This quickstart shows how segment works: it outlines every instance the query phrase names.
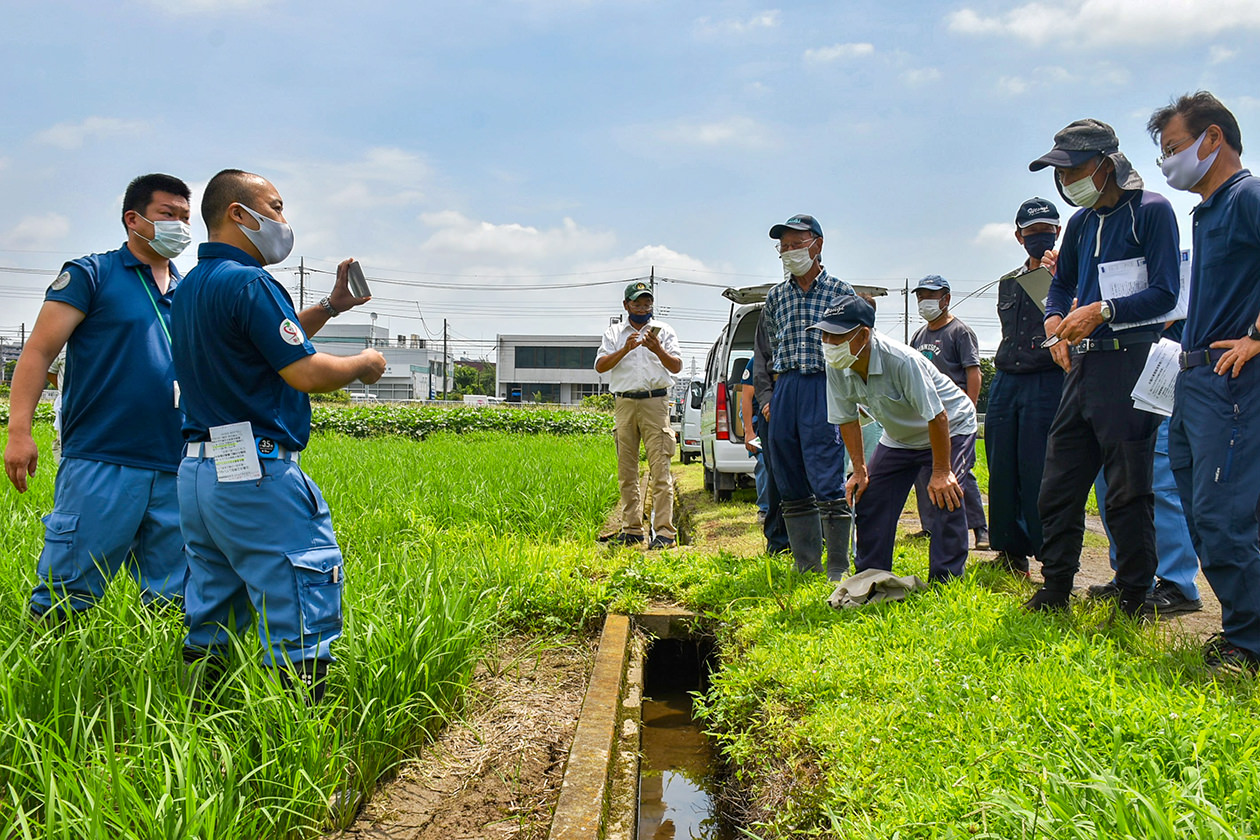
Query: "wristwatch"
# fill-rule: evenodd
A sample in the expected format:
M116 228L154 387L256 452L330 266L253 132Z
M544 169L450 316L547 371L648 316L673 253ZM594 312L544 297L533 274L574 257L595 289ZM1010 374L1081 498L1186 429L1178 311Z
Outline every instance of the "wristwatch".
M1260 341L1260 330L1258 330L1255 323L1252 323L1247 330L1246 336L1250 339L1256 341Z
M1110 301L1102 300L1100 306L1100 313L1104 323L1108 323L1112 320L1114 313Z
M318 301L318 305L323 308L330 317L336 317L341 313L331 305L330 297L326 296Z

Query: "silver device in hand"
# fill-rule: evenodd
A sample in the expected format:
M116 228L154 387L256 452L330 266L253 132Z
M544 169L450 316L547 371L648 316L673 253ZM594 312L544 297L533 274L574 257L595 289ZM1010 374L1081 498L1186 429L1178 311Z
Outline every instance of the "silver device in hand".
M347 270L348 287L351 294L357 298L363 298L370 297L371 293L362 268L359 262L356 260L350 263Z

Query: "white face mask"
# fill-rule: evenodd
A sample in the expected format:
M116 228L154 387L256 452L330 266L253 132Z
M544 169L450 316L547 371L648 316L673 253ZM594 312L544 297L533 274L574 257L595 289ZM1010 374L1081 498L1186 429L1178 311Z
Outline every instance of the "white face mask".
M934 321L942 315L943 311L939 300L933 299L925 299L918 302L918 311L922 318L929 322Z
M1198 151L1206 136L1206 133L1200 135L1197 141L1189 147L1164 159L1160 166L1168 184L1176 190L1190 190L1200 182L1214 163L1220 151L1219 147L1203 160L1199 160Z
M155 233L153 239L148 239L142 236L138 231L134 231L138 237L148 242L155 252L169 260L178 257L191 242L191 229L188 223L178 220L161 220L154 222L137 213L138 216L153 225Z
M822 347L825 364L837 369L848 369L858 360L858 354L852 353L849 342L844 342L840 344L833 344L823 342Z
M802 276L810 271L814 263L814 259L809 252L809 247L781 252L780 257L786 270L795 276Z
M1063 184L1060 178L1060 184L1064 194L1071 202L1080 207L1091 208L1096 204L1101 196L1101 192L1094 184L1093 177L1101 166L1103 162L1100 160L1094 171L1089 176L1080 179L1070 184Z
M264 265L279 263L288 257L293 248L294 240L293 232L290 226L261 215L242 204L240 206L260 223L260 230L252 230L238 222L238 226L260 253Z

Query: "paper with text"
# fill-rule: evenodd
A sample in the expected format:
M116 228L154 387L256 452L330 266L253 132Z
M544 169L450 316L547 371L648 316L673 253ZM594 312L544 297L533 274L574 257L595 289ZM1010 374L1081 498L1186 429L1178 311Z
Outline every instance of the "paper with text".
M260 479L262 474L251 422L246 421L236 423L210 427L209 455L214 458L218 482L236 482Z
M1132 259L1098 264L1100 296L1104 300L1113 300L1135 294L1149 288L1145 258ZM1177 301L1173 309L1159 317L1137 322L1111 324L1112 330L1122 330L1138 326L1155 325L1183 319L1187 316L1190 284L1190 251L1182 250L1179 259L1179 273L1180 287Z
M1175 383L1179 370L1180 345L1169 339L1165 338L1152 345L1144 368L1131 394L1136 409L1171 417L1173 411Z

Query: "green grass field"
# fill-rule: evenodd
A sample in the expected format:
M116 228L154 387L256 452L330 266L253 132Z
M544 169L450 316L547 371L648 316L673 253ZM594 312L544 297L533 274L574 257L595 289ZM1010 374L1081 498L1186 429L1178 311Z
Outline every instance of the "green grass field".
M1087 608L1053 619L1019 612L1026 585L984 568L902 603L837 614L822 603L832 587L814 576L797 577L783 559L688 548L651 554L600 548L592 540L616 498L612 441L607 435L531 436L495 433L410 440L317 435L303 464L327 495L347 559L346 626L326 705L311 710L271 683L257 666L258 641L240 638L228 690L217 707L200 710L187 694L177 615L148 613L127 579L116 583L101 606L60 636L28 626L24 611L42 535L39 517L51 507L51 469L41 469L30 494L0 493L3 582L0 588L0 838L301 838L329 828L327 800L341 788L370 792L400 759L457 713L473 667L490 639L502 633L570 634L592 629L606 610L637 610L654 598L680 602L709 616L717 629L723 667L702 702L703 714L754 809L749 837L944 838L1236 838L1260 834L1260 709L1252 680L1212 678L1193 646L1139 625L1096 629L1105 615ZM925 574L926 546L916 541L899 547L898 572ZM723 505L728 528L739 511Z

